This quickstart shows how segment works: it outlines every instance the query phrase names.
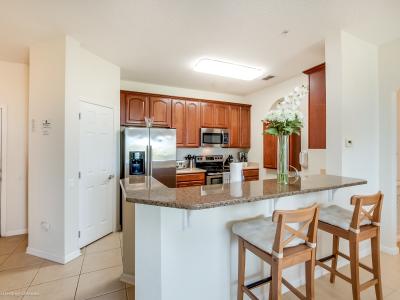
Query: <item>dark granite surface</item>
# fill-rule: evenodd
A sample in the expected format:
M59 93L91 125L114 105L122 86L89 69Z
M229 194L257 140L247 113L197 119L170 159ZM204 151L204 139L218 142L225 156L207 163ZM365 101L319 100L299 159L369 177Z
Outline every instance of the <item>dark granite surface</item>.
M168 188L153 178L149 179L144 176L138 176L121 180L121 186L127 201L137 203L150 205L195 210L252 202L262 200L329 190L358 185L366 184L367 180L328 175L313 175L309 176L303 176L295 182L288 185L280 185L273 179L245 182L216 185L201 186L181 188Z

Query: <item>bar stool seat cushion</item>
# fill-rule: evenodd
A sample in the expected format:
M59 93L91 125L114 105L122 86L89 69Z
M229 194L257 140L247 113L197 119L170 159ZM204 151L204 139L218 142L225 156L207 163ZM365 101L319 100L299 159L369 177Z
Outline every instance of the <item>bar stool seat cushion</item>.
M232 228L233 233L239 236L251 244L268 253L272 255L272 250L275 238L276 230L276 224L272 222L272 218L271 217L267 218L261 218L244 221L235 223ZM291 247L306 243L305 241L298 238L296 238L287 244L287 247ZM288 239L292 235L286 232L285 233L284 240Z
M332 205L320 208L319 221L341 228L345 230L349 230L353 215L353 211L348 210L336 205ZM371 221L368 219L364 219L360 222L360 226L367 225L371 224Z

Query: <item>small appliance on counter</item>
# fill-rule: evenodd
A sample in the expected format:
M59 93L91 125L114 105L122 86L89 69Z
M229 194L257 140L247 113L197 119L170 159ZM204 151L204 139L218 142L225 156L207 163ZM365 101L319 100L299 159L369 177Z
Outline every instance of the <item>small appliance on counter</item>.
M177 160L176 163L176 169L178 170L187 168L187 161L185 160Z
M186 167L191 168L189 169L193 169L195 166L195 156L190 154L186 156L185 159L187 162Z
M248 152L241 151L239 152L238 153L239 162L248 162Z

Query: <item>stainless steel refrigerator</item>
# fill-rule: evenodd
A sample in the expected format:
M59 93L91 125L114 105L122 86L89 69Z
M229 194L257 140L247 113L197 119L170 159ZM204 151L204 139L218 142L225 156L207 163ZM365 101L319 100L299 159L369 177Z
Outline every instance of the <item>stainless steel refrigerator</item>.
M135 176L142 176L144 175L153 177L168 187L176 187L176 129L154 128L142 128L124 127L123 132L124 156L123 160L124 166L124 177Z

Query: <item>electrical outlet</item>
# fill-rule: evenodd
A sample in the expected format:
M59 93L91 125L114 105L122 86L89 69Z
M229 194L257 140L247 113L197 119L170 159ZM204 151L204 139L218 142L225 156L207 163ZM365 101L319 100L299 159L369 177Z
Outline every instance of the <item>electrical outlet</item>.
M40 225L41 225L41 229L46 232L49 232L50 228L50 224L48 222L44 221L42 221Z

